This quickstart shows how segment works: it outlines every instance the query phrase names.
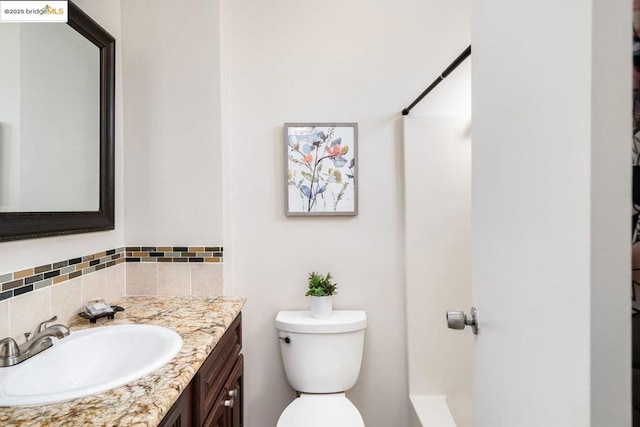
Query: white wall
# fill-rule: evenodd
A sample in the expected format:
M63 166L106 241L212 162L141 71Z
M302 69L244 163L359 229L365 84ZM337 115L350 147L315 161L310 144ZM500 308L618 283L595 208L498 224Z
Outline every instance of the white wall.
M471 393L473 336L470 330L456 331L447 328L445 312L450 309L461 309L468 313L471 303L471 118L469 110L467 115L407 116L404 120L404 165L405 187L406 295L409 390L411 395L444 395L457 427L471 427ZM451 93L471 110L470 91ZM424 402L425 398L412 400L416 412L425 417L434 414L421 414L418 402ZM466 73L469 85L470 90L470 75ZM424 426L430 425L423 419Z
M307 275L310 270L331 271L339 284L339 294L333 299L337 308L366 309L369 319L362 372L359 383L349 394L370 427L407 426L409 410L407 375L404 288L402 165L400 111L432 81L469 43L469 6L467 2L382 1L324 2L235 0L230 2L230 152L230 199L234 221L231 236L232 253L233 285L229 291L249 297L244 310L244 342L246 359L246 391L247 425L259 427L274 426L280 413L295 396L285 379L273 320L279 309L304 309L309 305L304 296ZM350 121L359 123L359 215L354 218L285 218L283 204L284 192L282 130L283 122ZM444 109L460 101L435 96L424 109Z
M1 242L0 247L0 273L6 273L52 262L92 253L96 253L106 249L118 247L124 245L123 202L123 150L122 125L123 121L122 108L123 103L122 92L122 81L120 31L120 0L103 1L89 0L78 0L77 4L91 16L116 39L116 73L115 160L116 165L115 178L115 229L112 231L35 239L12 242Z
M472 274L474 301L481 313L481 332L475 343L473 418L476 426L630 426L630 250L629 237L630 187L629 140L631 133L631 1L611 2L604 0L559 2L551 0L527 2L481 1L474 3L473 44L473 167Z
M217 1L193 0L181 2L177 13L175 3L167 0L138 0L123 2L122 7L124 89L125 121L125 206L127 222L126 243L132 245L220 245L222 240L222 197L220 101L219 5Z

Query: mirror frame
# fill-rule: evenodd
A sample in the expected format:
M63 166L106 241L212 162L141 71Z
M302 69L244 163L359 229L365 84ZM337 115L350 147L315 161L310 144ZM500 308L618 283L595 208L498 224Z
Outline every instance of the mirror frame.
M69 0L68 5L68 25L99 48L100 54L100 183L99 211L37 212L0 212L0 241L6 241L100 231L113 230L115 226L114 213L114 187L115 165L114 159L115 101L115 39L105 30L77 6Z

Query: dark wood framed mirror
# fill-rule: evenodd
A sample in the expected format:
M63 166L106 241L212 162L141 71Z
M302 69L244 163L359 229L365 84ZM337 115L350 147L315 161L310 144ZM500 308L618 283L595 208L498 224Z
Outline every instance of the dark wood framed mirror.
M79 80L82 84L90 84L95 95L90 109L73 104L73 97L65 92L54 101L49 101L49 112L58 109L56 102L60 102L60 108L76 109L90 115L88 121L95 122L95 132L82 131L63 155L54 154L56 141L46 133L50 130L37 129L41 139L45 139L43 151L50 150L40 162L49 167L53 157L65 157L57 172L64 174L66 170L76 167L86 168L85 163L91 163L89 190L82 188L85 180L72 177L67 184L57 184L57 188L68 193L87 192L91 203L81 204L79 210L74 202L59 206L55 203L43 202L34 210L27 202L22 204L25 208L13 209L9 203L9 208L0 211L0 241L5 241L108 230L114 229L114 177L115 173L114 154L115 76L115 39L97 23L77 6L68 1L68 26L74 30L73 37L81 37L80 42L97 51L90 53L96 66L86 68L94 71L87 79L70 76L62 70L57 81L51 78L51 70L47 70L47 85L51 86L59 82ZM47 169L21 161L19 168L28 169L19 172L19 184L30 179L41 192L37 199L56 198L56 187L47 187L47 181L56 175L56 169ZM93 144L90 161L74 160L69 153L84 151L80 143ZM84 119L67 119L67 123L59 134L64 135L73 128L84 126ZM54 61L63 62L76 51L72 48L69 52L56 53ZM45 128L41 120L35 120L36 128ZM49 40L41 40L42 46L53 45ZM52 28L60 24L40 24ZM22 136L27 131L21 130L17 132ZM24 74L20 68L20 79ZM99 120L95 116L99 111ZM77 92L84 92L82 87Z

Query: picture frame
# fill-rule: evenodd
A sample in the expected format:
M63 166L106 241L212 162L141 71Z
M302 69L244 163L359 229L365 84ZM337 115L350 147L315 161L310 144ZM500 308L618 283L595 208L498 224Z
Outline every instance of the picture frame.
M284 140L285 216L354 216L358 215L357 157L358 127L357 123L284 123Z

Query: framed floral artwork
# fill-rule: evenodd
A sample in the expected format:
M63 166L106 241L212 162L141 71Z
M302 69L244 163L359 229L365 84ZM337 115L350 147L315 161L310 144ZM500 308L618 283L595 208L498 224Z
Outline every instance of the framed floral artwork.
M284 123L285 167L285 215L290 216L356 216L358 211L357 186L357 123Z

